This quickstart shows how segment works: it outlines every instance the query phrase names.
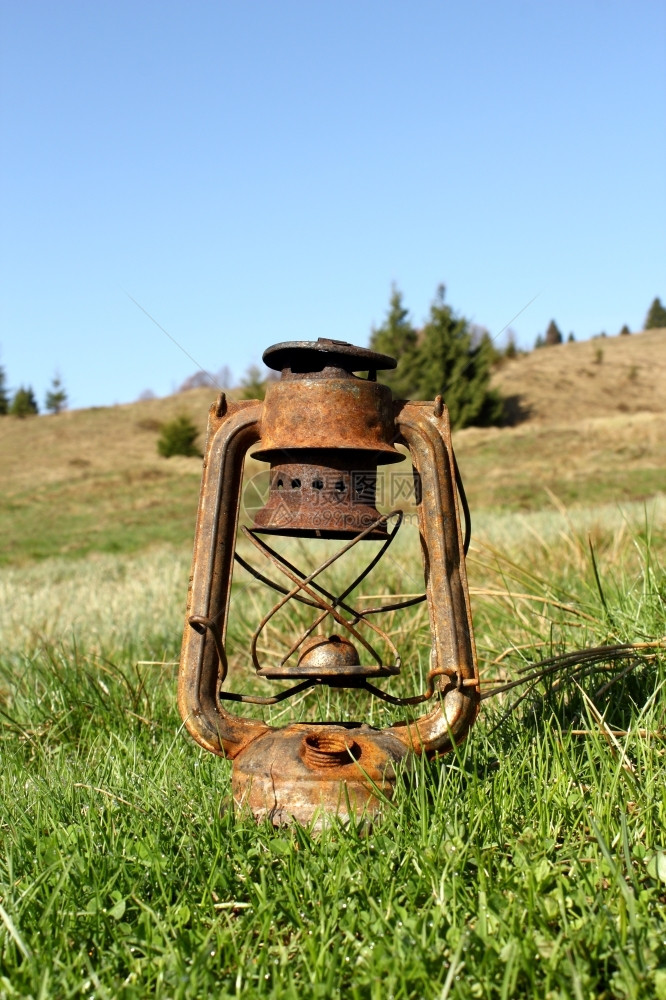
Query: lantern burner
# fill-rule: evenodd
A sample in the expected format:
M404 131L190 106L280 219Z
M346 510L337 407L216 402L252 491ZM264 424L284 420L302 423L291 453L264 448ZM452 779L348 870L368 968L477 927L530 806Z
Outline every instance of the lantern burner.
M270 462L270 491L265 507L258 512L252 528L263 533L304 538L351 539L364 531L364 538L383 541L388 535L376 507L377 466L403 461L404 455L395 448L396 431L390 389L376 382L376 370L395 367L395 359L339 341L279 343L264 353L265 364L281 372L281 378L269 385L263 407L260 447L252 453L256 460ZM368 378L357 377L356 371L367 371Z
M381 518L376 506L377 459L364 452L309 451L302 450L297 454L279 454L271 460L269 495L266 505L257 513L253 527L262 533L289 536L330 539L339 538L352 538ZM375 540L383 540L388 536L383 522L365 537Z

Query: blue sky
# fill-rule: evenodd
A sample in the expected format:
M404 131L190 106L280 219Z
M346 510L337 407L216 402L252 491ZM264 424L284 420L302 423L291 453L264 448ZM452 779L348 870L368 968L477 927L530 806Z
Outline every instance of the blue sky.
M366 345L371 327L383 319L393 281L401 288L416 323L422 321L440 281L453 308L496 335L509 323L527 346L552 318L578 338L640 328L652 298L666 295L664 236L666 232L666 5L655 0L527 2L351 0L178 0L62 0L3 0L0 5L1 263L0 362L12 387L30 383L41 401L55 370L60 372L74 407L132 401L145 389L167 395L196 367L129 299L130 294L207 370L228 365L238 379L272 342L328 336Z

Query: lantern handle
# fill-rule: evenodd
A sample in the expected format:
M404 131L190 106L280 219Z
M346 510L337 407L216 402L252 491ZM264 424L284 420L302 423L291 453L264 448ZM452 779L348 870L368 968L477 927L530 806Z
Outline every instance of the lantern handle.
M225 633L230 599L236 528L239 514L243 464L247 450L260 438L262 405L259 401L230 401L226 406L216 400L209 412L208 433L194 546L191 578L178 681L178 703L180 713L190 734L204 748L218 755L233 758L252 740L269 731L271 727L260 721L231 715L219 701L219 687L226 673Z
M472 526L471 515L466 494L453 447L451 446L450 451L454 472L456 485L464 515L465 527L463 542L463 552L466 557L468 552L471 539L471 534Z
M188 622L201 636L207 628L213 637L220 664L218 684L221 686L224 682L226 678L228 670L228 662L218 624L215 619L206 617L201 615L192 615L188 617Z

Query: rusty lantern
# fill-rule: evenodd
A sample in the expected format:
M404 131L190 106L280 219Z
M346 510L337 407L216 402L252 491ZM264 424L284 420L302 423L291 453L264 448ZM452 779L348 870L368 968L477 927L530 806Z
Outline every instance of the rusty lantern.
M342 342L324 339L277 344L264 352L264 362L282 375L269 385L264 401L228 401L222 393L210 412L179 678L179 708L188 731L203 748L233 761L232 782L235 805L276 824L294 821L319 825L330 812L344 819L370 817L393 795L399 763L421 753L431 757L446 752L465 737L479 710L479 686L464 558L465 544L457 502L462 499L467 537L470 521L453 453L447 409L440 396L433 402L393 400L390 389L376 381L376 371L395 368L393 358ZM377 466L405 459L395 445L404 445L412 462L425 583L423 595L358 611L346 600L391 544L403 518L402 509L381 514L376 507ZM229 702L270 705L317 685L356 689L397 705L415 705L432 699L436 706L426 715L379 729L360 722L293 723L281 729L228 711ZM258 624L247 654L256 677L291 683L266 697L227 690L227 634L234 560L279 594L273 609ZM424 693L397 698L375 682L401 673L399 652L379 623L380 613L427 601L433 644ZM251 447L255 458L270 464L268 498L251 525L239 529L282 576L278 583L235 552L244 460ZM289 600L309 607L313 621L294 638L281 662L261 664L257 641L270 620ZM272 536L339 539L342 546L313 572L303 572L274 548ZM374 540L368 565L341 594L333 594L320 583L320 574L353 545ZM372 644L380 639L391 655L383 658Z

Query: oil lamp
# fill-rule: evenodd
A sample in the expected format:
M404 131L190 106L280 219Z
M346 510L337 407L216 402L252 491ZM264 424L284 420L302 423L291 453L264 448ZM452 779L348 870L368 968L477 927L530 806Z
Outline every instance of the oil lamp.
M282 375L267 388L265 401L228 401L222 393L210 411L179 677L179 708L188 731L203 748L233 761L232 784L235 805L277 825L295 820L320 826L327 813L344 819L372 816L394 792L399 764L417 755L438 756L464 739L479 710L479 686L464 557L465 544L458 504L463 503L466 536L470 521L453 453L447 409L441 397L432 402L393 400L390 389L377 381L377 371L395 368L395 359L338 340L276 344L265 351L264 362ZM389 548L404 516L399 508L382 515L375 504L378 467L405 459L395 445L405 446L412 464L425 585L422 595L363 610L354 607L349 596ZM280 729L230 710L230 703L270 705L320 685L349 689L399 706L433 702L429 713L380 729L361 722L292 723ZM227 635L233 570L236 561L277 594L273 608L258 623L247 653L248 667L256 677L289 684L264 697L228 689ZM409 669L380 623L381 613L406 607L427 600L432 646L424 692L399 698L378 683ZM236 551L244 458L253 447L253 458L269 464L269 494L250 527L239 528L266 562L263 572ZM289 639L289 648L280 662L261 662L259 638L271 619L291 600L307 607L312 623ZM313 571L300 570L274 547L274 536L338 539L341 547ZM324 588L320 575L350 548L374 540L368 564L341 594ZM279 583L266 574L270 566L281 574Z

